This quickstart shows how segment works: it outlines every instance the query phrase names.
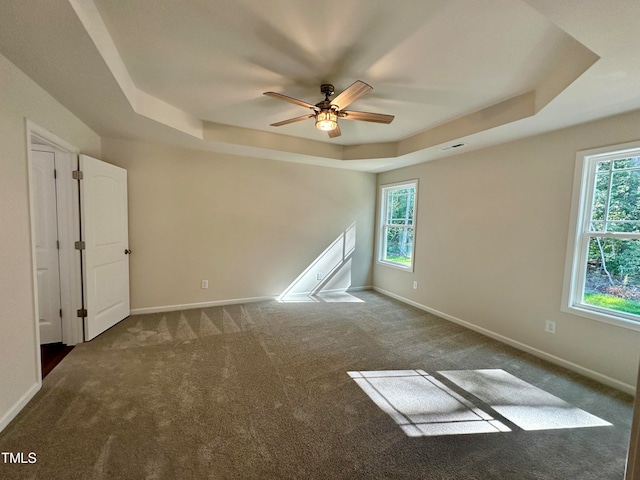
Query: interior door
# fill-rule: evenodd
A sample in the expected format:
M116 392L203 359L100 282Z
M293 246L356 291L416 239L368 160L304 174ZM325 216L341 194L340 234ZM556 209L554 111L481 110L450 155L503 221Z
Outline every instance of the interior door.
M83 254L84 284L84 304L87 311L85 319L85 340L90 340L125 318L130 314L129 287L128 215L127 208L127 170L84 155L80 155L80 167L83 177L80 183L83 239L85 243Z
M55 172L55 153L48 151L41 151L33 150L31 156L34 197L36 268L37 276L40 343L44 344L62 342L60 272L58 252L58 229Z

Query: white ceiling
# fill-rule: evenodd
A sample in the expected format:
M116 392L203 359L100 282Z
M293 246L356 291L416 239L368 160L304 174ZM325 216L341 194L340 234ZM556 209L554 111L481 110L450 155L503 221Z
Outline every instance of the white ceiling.
M0 51L102 136L138 139L230 153L372 171L380 171L452 154L439 149L462 141L469 150L640 108L640 43L634 37L640 2L633 0L575 0L402 0L394 3L387 0L295 0L134 0L4 0L0 5ZM271 128L270 123L306 114L309 110L262 95L273 90L314 104L321 100L320 83L333 83L338 93L357 79L373 85L373 91L350 105L350 109L396 115L391 125L341 120L342 136L332 139L315 128L312 120Z

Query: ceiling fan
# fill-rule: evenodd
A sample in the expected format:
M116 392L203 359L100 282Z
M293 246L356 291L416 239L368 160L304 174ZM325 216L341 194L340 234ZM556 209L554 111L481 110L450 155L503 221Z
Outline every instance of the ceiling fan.
M263 94L269 96L311 109L313 113L297 117L271 124L271 126L281 126L315 117L316 128L328 132L329 137L334 138L341 135L338 118L387 124L391 123L395 119L393 115L345 110L343 109L373 89L369 84L358 80L332 100L328 98L334 94L334 86L330 84L322 84L320 88L326 99L314 105L276 92L267 92Z

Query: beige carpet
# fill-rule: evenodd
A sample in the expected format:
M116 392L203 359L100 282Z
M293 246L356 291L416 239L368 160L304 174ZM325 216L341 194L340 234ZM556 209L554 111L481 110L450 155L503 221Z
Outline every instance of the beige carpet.
M631 397L529 356L480 335L372 292L354 293L362 302L277 303L268 302L130 317L95 340L75 348L45 380L41 391L0 435L0 452L35 452L36 464L0 464L0 479L542 479L622 480L632 412ZM380 372L416 370L433 385L444 385L464 408L476 409L507 428L499 432L411 436L367 394L348 372ZM493 386L490 395L482 393L482 378L459 373L446 378L445 372L483 371L496 368L517 379L509 381L510 388L522 382L605 422L588 428L556 428L525 431L490 404L497 398L508 403L515 394ZM409 382L402 401L414 408L407 418L423 418L436 401L427 389Z

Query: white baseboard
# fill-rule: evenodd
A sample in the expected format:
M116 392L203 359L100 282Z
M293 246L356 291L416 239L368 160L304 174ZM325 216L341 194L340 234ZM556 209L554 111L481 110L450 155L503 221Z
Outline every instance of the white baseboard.
M190 309L240 304L245 303L251 303L278 299L278 296L264 296L260 297L254 297L234 299L193 303L187 304L169 305L154 307L149 307L133 309L130 312L131 315L138 314L143 314L169 312ZM373 286L367 285L369 286L351 287L346 290L349 292L372 290ZM323 293L332 293L345 290L341 289L337 289L335 290L323 290ZM303 293L298 295L305 295Z
M375 288L371 285L365 285L367 286L353 287L349 287L347 290L347 292L352 292L365 291L372 290Z
M156 307L151 307L132 309L130 313L132 314L142 314L167 312L199 308L205 308L219 306L232 305L246 303L251 303L270 300L274 300L276 296L265 296L263 297L254 297L235 299L224 300L204 302L185 304L160 306Z
M374 286L373 290L390 297L447 320L465 327L501 342L565 368L632 395L636 394L636 387L620 381L575 363L548 353L523 343L450 315L387 291Z
M35 395L41 388L41 382L37 382L15 403L13 407L0 418L0 433L11 422Z

